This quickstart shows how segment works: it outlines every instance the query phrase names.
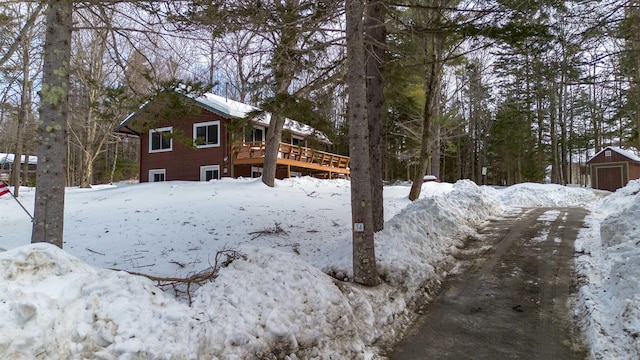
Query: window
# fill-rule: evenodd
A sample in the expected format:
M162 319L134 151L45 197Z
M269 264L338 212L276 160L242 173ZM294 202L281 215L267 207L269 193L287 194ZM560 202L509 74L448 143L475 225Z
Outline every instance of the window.
M149 132L149 153L158 152L172 151L172 140L171 136L172 132L172 127L167 127L163 128L154 129Z
M201 166L200 169L200 180L203 181L217 180L220 179L220 169L219 165L211 165L209 166Z
M605 157L611 157L612 155L611 150L605 150Z
M257 178L261 176L262 176L262 167L258 167L252 166L251 173L252 178Z
M163 182L165 181L166 173L165 169L152 169L154 170L149 170L149 182Z
M295 146L304 146L304 139L301 137L293 136L292 134L291 140L291 144Z
M220 121L212 121L214 122L197 123L193 125L193 135L194 145L199 148L215 147L220 145L220 133Z
M264 141L264 137L265 129L261 127L254 127L251 132L251 133L246 135L245 141L248 142L260 142Z

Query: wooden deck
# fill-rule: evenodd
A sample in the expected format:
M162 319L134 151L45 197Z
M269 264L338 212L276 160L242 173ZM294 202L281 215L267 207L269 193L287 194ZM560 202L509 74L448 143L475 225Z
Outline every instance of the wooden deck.
M349 177L350 172L349 167L349 157L325 152L299 146L283 143L279 143L277 164L286 166L289 177L292 169L300 169L315 173L325 173L328 178ZM247 142L249 143L238 144L233 147L233 163L236 165L262 165L264 162L265 146L265 142Z

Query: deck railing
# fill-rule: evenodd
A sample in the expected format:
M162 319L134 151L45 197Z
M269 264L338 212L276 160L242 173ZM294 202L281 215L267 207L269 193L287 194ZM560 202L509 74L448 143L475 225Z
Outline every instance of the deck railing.
M294 165L298 165L302 167L306 167L317 168L318 166L346 170L349 166L349 157L330 153L296 145L284 143L280 143L278 150L278 162L281 162L280 159L289 161L281 161ZM266 144L263 142L247 142L245 143L234 145L234 159L238 160L249 159L260 159L264 158ZM308 164L313 166L306 166L303 164Z

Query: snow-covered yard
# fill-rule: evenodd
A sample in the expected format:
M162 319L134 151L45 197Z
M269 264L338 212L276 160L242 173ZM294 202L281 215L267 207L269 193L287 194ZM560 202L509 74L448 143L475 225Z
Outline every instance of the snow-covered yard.
M638 358L640 328L637 239L640 216L639 181L600 201L591 190L550 185L524 184L499 190L462 180L454 184L425 182L420 200L408 202L408 184L385 187L385 230L376 235L377 264L384 284L372 289L346 282L351 277L350 182L303 178L278 181L275 188L267 188L257 179L105 185L87 189L67 189L64 251L45 244L29 245L31 221L8 194L0 198L0 247L8 250L0 253L0 358L74 359L79 358L125 359L250 359L254 358L293 359L377 359L377 343L396 336L397 330L413 319L412 306L442 279L454 258L447 253L485 222L519 206L586 206L595 208L576 246L581 255L577 262L584 281L576 311L584 315L586 331L595 358ZM191 290L191 307L185 294L176 299L171 288L160 290L153 281L120 270L166 277L187 277L213 266L217 252L230 249L245 255L223 263L215 280ZM33 207L34 189L21 188L21 199L28 209Z

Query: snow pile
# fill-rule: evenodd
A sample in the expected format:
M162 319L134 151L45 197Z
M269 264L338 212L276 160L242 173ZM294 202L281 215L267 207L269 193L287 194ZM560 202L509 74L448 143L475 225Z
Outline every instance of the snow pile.
M69 189L66 203L65 252L45 244L27 245L30 222L17 211L2 211L0 215L12 237L0 236L1 246L13 249L0 254L2 283L0 291L0 353L5 357L27 357L37 354L50 360L69 353L72 358L94 357L111 358L294 358L322 359L335 358L371 358L375 353L374 342L384 336L393 336L397 324L408 321L409 307L425 288L445 275L436 270L447 260L447 252L478 225L503 210L498 202L469 180L453 184L425 184L423 196L413 203L407 200L408 186L385 187L385 215L389 220L386 230L376 235L377 259L381 274L388 283L372 289L333 279L322 271L352 277L349 181L324 181L308 178L279 181L274 189L266 189L259 180L224 180L207 183L174 182L157 184L102 186L91 190ZM184 276L209 266L216 252L231 248L246 254L246 259L236 259L221 269L216 280L192 292L192 307L156 287L149 279L103 268L117 268L163 276ZM23 188L23 203L32 204L33 189ZM0 207L15 207L9 198L2 198Z
M223 270L217 279L198 290L193 306L193 312L207 328L205 333L200 328L200 346L206 349L204 358L239 358L282 359L297 356L303 358L323 358L321 354L336 354L343 358L357 358L364 353L364 345L356 330L355 320L348 302L330 277L300 260L286 255L279 251L262 248L251 248L246 251L247 261L236 260Z
M484 220L501 212L501 206L472 182L462 181L455 184L425 184L422 197L413 203L406 200L409 186L385 187L385 216L393 218L376 238L377 261L386 284L371 289L335 280L322 271L340 273L345 278L352 277L348 181L322 181L308 178L279 181L274 189L267 189L257 180L226 180L209 183L172 183L110 186L88 190L70 189L67 198L67 220L65 250L84 261L46 244L18 246L28 241L28 221L18 212L1 212L11 233L23 237L0 238L3 247L14 248L0 254L3 280L0 307L3 321L0 327L0 354L15 357L39 354L43 358L99 356L105 358L295 358L370 358L376 351L372 344L385 335L392 336L395 328L408 319L409 308L423 289L445 276L435 270L447 259L447 252ZM193 292L192 307L157 288L146 278L90 266L82 261L106 268L116 267L163 276L184 276L211 263L215 252L230 247L247 255L220 269L218 278ZM25 203L30 203L33 192L25 188ZM16 205L2 198L2 207Z
M592 215L588 216L587 223L590 228L583 229L576 244L576 250L582 254L577 260L578 271L586 283L580 290L580 298L579 311L584 325L587 341L591 346L591 355L596 359L640 359L640 227L638 223L640 216L640 180L634 180L623 188L594 205Z
M188 307L178 302L158 289L146 278L131 276L126 273L94 268L71 256L53 245L45 244L35 244L0 253L0 353L3 359L28 359L37 357L41 359L114 358L127 354L135 354L139 358L196 358L190 337L195 321L189 317Z
M445 269L453 259L448 254L453 247L462 245L462 240L475 232L474 228L490 218L499 214L504 209L495 199L484 193L480 187L468 180L463 180L432 196L420 199L410 204L392 219L385 224L385 229L376 235L376 260L379 274L386 284L375 289L363 289L345 284L341 287L347 295L356 318L364 321L358 322L358 332L368 346L378 340L386 340L395 336L397 328L412 320L409 309L428 300L428 296L436 290L446 273ZM352 251L344 251L350 255Z
M461 246L465 237L473 233L474 229L489 218L497 215L503 211L501 204L485 193L471 181L464 180L456 183L450 193L419 200L408 206L399 214L388 222L376 238L376 250L380 274L391 284L416 288L436 275L435 265L440 265L446 258L451 247L457 245ZM434 259L426 263L423 259Z
M504 204L508 206L529 207L550 206L548 207L559 206L585 206L597 200L596 195L588 189L576 187L570 187L553 184L522 183L514 185L501 190L494 190L494 194L501 199Z
M376 341L389 339L413 317L412 309L436 288L455 259L448 254L474 232L475 227L509 209L502 204L528 206L544 197L547 204L577 204L590 199L589 191L528 184L514 189L497 190L462 180L454 184L425 183L419 201L408 201L408 184L384 187L386 229L376 235L377 266L385 283L372 289L341 281L352 277L350 186L349 181L302 178L277 181L275 188L266 188L259 179L222 180L210 182L172 182L133 185L97 186L93 189L68 189L65 204L65 252L45 244L29 245L31 223L9 196L0 198L0 246L9 250L0 254L0 358L28 358L55 359L75 358L134 359L159 358L184 359L376 359ZM211 266L218 252L229 248L247 255L224 264L214 281L191 291L192 306L155 286L150 280L111 268L171 277L183 277ZM29 208L33 208L34 189L21 188L21 200Z

